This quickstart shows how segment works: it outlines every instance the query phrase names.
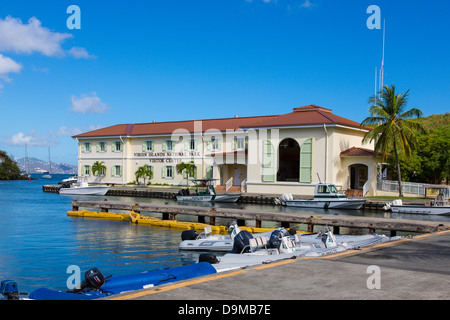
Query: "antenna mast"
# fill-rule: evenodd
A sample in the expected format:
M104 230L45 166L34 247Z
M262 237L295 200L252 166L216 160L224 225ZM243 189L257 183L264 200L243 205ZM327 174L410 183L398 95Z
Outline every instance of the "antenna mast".
M385 20L384 18L383 25L383 43L382 60L380 72L380 90L378 91L382 91L384 86L384 69L385 51L385 29L386 23L385 25Z

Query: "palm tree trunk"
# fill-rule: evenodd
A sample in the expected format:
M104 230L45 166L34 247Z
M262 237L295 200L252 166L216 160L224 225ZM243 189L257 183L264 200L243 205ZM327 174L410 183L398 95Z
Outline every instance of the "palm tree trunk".
M397 167L398 180L399 192L399 197L403 197L402 186L402 180L400 167L398 153L396 147L396 143L394 139L394 150L396 159Z

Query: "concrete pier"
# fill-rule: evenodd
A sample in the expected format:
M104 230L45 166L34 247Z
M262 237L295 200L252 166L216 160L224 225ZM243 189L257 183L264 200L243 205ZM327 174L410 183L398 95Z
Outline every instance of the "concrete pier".
M245 300L261 300L270 305L270 300L429 300L433 299L446 300L450 299L450 231L423 235L395 242L376 245L371 247L319 258L301 258L232 271L169 284L150 289L131 292L107 298L107 300L193 300L207 304L207 300L233 300L245 304ZM177 310L167 310L173 313Z

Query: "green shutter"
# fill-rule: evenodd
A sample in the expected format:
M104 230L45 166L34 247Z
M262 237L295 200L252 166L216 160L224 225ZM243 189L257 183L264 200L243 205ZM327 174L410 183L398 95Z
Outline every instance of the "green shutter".
M206 168L206 178L208 179L212 179L213 177L213 168L214 167L210 166Z
M235 135L233 142L233 150L236 150L237 148L237 139L238 139Z
M164 178L166 178L167 168L165 165L164 167L162 167L161 177Z
M275 157L274 148L272 144L269 140L264 140L263 143L263 151L262 172L262 181L265 182L274 182L275 180L275 161L274 163Z
M301 147L300 154L300 182L303 183L311 183L312 181L312 149L313 141L311 137L310 139L306 140Z
M114 164L111 168L111 175L113 178L116 174L116 168Z
M144 141L142 145L142 151L145 152L147 151L147 141Z

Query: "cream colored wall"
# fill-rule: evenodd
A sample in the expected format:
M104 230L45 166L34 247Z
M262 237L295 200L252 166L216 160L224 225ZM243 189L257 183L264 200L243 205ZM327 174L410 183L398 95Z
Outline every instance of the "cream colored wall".
M373 144L362 144L363 132L358 130L335 127L326 127L320 126L314 127L259 130L250 130L244 134L232 132L227 136L222 134L222 152L232 152L234 136L248 136L248 157L238 156L238 163L247 164L247 171L248 193L291 193L301 195L313 195L313 187L307 184L278 182L276 183L262 182L262 142L269 137L274 141L275 159L275 168L278 168L278 148L281 141L287 138L291 138L297 141L301 147L306 140L313 138L313 152L312 183L319 183L319 176L321 181L342 185L345 191L348 185L348 165L355 163L363 163L369 165L369 178L371 182L371 190L376 190L376 163L371 157L363 159L345 158L340 157L341 152L353 146L373 149ZM143 165L152 165L154 169L154 176L151 183L186 184L182 174L176 173L176 164L183 161L187 162L193 160L197 166L199 178L206 177L206 167L214 164L214 177L218 177L218 165L228 163L227 158L217 157L215 164L208 155L212 152L206 150L206 142L212 134L196 135L197 145L197 154L193 157L186 153L184 140L191 139L191 135L183 135L121 138L79 139L79 175L81 175L81 166L86 165L92 166L95 161L104 161L107 168L106 176L102 178L102 182L119 184L133 182L137 168ZM150 140L154 142L154 153L162 153L163 141L169 139L177 141L174 152L184 152L183 156L176 155L169 159L166 154L162 158L164 162L150 162L148 155L141 156L138 154L143 154L142 145L145 141ZM161 168L167 165L174 165L174 179L161 178ZM111 169L112 165L121 165L123 170L123 177L111 177ZM123 140L123 152L111 152L111 142ZM91 152L87 153L81 152L81 144L86 141L92 142ZM107 142L107 152L97 152L96 147L99 141ZM96 181L91 172L90 181ZM213 135L220 136L217 132Z

